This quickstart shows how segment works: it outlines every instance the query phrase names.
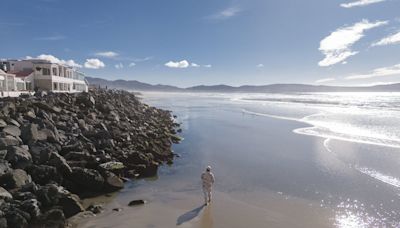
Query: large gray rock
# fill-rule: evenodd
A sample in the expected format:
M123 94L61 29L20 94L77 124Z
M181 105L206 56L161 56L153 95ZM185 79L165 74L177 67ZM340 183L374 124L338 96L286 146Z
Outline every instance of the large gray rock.
M0 176L5 175L3 174L7 173L11 171L11 169L9 165L8 161L4 160L0 160Z
M27 228L29 223L30 217L31 216L27 213L21 210L15 208L11 210L10 210L5 213L5 216L7 220L7 223L8 227L17 228Z
M0 201L1 199L5 200L4 199L8 200L13 198L11 194L6 190L2 187L0 187Z
M83 187L83 191L87 190L95 192L101 191L103 188L104 183L104 179L100 173L96 170L77 167L73 167L72 169L71 180L72 181Z
M124 186L124 182L117 176L114 173L106 171L104 175L105 182L104 185L104 191L108 192L112 192L117 191L123 188Z
M21 129L20 131L19 127L13 125L9 125L5 127L4 127L2 131L6 134L9 135L16 137L19 137L21 134Z
M59 199L59 201L58 205L61 206L63 211L66 218L68 218L83 211L84 211L84 209L82 205L79 201L80 201L79 197L77 195L71 194L72 195L68 195Z
M72 173L72 169L71 168L68 164L65 158L60 155L56 152L52 152L50 157L49 164L50 164L56 167L59 172L65 175L69 175Z
M61 184L63 179L62 175L58 172L57 168L53 166L43 165L34 165L29 168L29 173L31 176L33 181L38 184L43 185L47 184L52 181L56 183Z
M20 169L16 169L12 171L1 176L0 179L0 186L1 186L8 190L16 188L20 188L26 184L30 183L31 182L31 178L24 170Z
M64 228L66 224L66 220L63 211L60 209L49 209L51 210L47 211L42 215L40 217L38 220L38 223L43 225L41 226L44 228Z
M10 146L16 146L20 144L20 141L16 138L12 136L7 135L6 137L2 138L0 138L0 149L6 149Z
M36 124L27 124L23 126L21 130L21 138L25 144L30 144L37 141L38 139L38 128Z
M31 217L31 219L35 219L39 217L41 213L40 206L39 208L39 203L37 199L30 199L23 201L21 204L20 209L24 211L29 213Z
M9 148L8 147L8 152L6 156L6 160L8 160L11 164L13 168L19 168L23 169L32 164L32 157L28 150L25 148L18 146L13 146Z

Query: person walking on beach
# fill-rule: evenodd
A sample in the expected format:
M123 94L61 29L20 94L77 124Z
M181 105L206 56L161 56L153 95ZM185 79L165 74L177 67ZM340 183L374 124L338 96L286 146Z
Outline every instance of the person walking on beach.
M211 202L211 198L212 194L211 195L212 187L213 183L214 185L215 179L213 174L211 171L211 167L209 166L207 166L206 171L202 173L201 177L202 181L202 185L204 196L205 201L205 205L207 205Z

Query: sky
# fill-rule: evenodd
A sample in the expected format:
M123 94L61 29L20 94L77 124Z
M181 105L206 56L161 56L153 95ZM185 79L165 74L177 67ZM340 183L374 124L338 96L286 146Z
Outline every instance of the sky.
M235 86L242 85L259 85L277 83L297 83L339 85L370 85L400 82L400 0L214 0L21 0L3 1L0 17L0 58L8 59L42 58L73 66L90 76L113 80L119 79L134 80L154 84L166 84L184 87L199 85L227 84Z

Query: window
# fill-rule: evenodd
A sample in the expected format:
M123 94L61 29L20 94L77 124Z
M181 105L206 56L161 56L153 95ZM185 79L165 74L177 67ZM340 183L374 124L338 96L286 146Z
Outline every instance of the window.
M50 75L50 69L46 68L43 68L42 70L42 74L45 75Z
M58 90L58 85L55 81L53 84L53 90Z
M57 68L52 68L52 75L58 76L57 75Z

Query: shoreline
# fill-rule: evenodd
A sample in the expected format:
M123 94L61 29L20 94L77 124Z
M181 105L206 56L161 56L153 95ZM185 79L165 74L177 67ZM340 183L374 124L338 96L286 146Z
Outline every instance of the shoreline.
M0 207L0 223L13 227L39 227L43 225L65 227L68 223L66 219L79 214L100 213L102 208L97 205L87 206L81 204L81 199L112 193L122 189L127 178L137 179L156 175L160 165L166 163L170 164L175 156L171 149L173 143L178 143L181 139L177 134L179 127L170 112L152 107L140 102L135 95L125 91L99 89L77 94L39 92L32 96L23 96L16 98L3 98L0 113Z

